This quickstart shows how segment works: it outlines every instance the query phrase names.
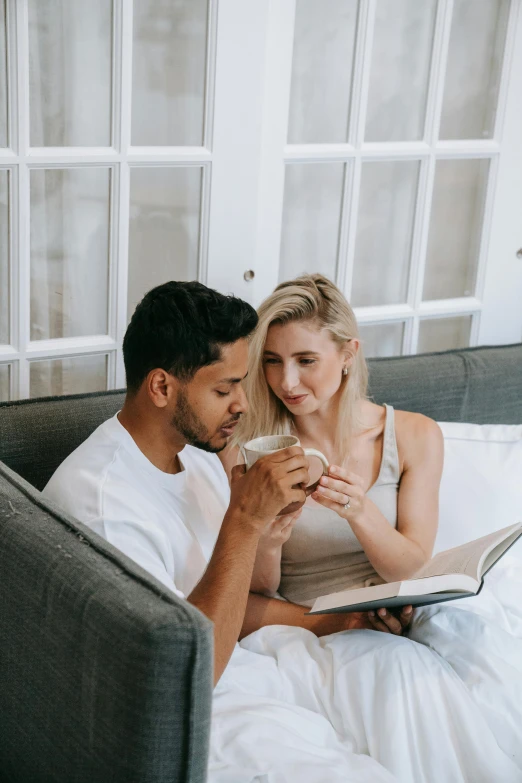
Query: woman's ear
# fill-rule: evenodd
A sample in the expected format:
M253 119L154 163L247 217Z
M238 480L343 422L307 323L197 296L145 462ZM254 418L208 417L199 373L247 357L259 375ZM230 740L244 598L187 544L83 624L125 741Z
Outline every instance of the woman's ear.
M360 342L357 338L353 338L345 342L342 351L346 367L350 367L355 359L356 356L359 349Z

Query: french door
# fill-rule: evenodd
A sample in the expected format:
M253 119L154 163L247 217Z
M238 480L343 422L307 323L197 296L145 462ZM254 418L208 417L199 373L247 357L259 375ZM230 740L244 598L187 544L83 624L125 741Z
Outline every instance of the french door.
M236 36L222 53L228 87L234 86L233 122L223 132L244 166L236 177L249 178L250 190L233 177L213 180L212 201L223 205L220 223L225 223L225 212L235 212L237 230L229 234L219 270L209 265L209 280L222 287L229 280L235 291L257 304L280 280L319 270L338 282L356 311L367 355L392 355L522 339L522 22L518 0L279 0L275 2L229 3L223 24L236 29ZM264 42L247 53L245 43L254 6L258 15L254 24ZM243 282L242 274L250 267L256 276Z
M0 0L0 400L123 387L122 338L135 304L150 287L170 279L199 279L225 292L234 292L257 305L279 281L306 271L321 271L336 280L356 309L367 355L400 354L465 345L520 341L522 331L522 173L522 0L131 0Z

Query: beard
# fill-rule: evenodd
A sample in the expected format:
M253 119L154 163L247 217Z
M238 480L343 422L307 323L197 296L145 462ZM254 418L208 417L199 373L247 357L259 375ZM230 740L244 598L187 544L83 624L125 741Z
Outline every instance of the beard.
M218 453L226 447L226 442L221 446L216 447L211 444L211 440L207 428L189 403L187 395L183 389L179 389L176 402L176 408L172 418L171 423L190 445L210 453Z

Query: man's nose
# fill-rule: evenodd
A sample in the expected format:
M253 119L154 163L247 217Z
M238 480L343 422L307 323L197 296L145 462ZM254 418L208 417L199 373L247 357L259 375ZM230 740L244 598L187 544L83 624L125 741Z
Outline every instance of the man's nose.
M246 413L248 409L248 401L245 393L243 388L239 386L237 391L237 395L229 408L230 412L234 415L238 413Z

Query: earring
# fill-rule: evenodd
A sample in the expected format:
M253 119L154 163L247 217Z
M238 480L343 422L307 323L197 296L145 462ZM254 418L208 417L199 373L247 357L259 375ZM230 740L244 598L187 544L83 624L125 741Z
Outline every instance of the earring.
M347 376L348 374L348 368L346 367L344 367L342 373L343 376Z

